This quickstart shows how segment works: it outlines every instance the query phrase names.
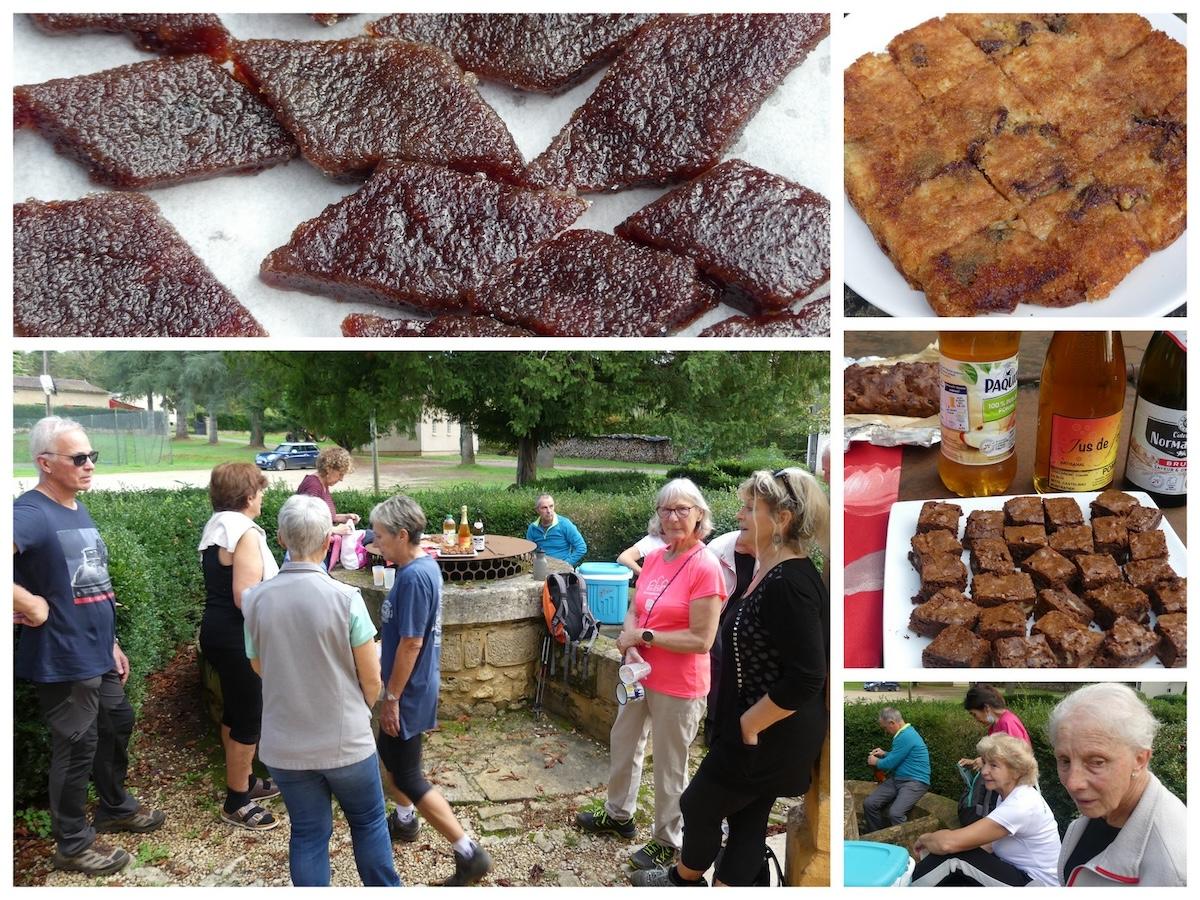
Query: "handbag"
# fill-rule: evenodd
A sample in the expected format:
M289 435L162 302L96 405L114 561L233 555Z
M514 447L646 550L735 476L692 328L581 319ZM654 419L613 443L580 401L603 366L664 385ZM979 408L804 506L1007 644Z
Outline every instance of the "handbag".
M351 530L342 536L339 557L342 567L347 570L356 570L365 566L367 562L367 552L364 545L365 531L351 528Z

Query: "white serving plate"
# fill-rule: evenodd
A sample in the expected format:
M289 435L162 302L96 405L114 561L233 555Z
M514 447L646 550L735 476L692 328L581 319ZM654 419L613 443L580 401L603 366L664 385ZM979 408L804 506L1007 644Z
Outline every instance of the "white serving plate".
M1183 304L1186 298L1186 232L1167 248L1152 254L1123 279L1106 299L1063 308L1051 308L1022 303L1011 313L990 313L991 317L1031 316L1054 317L1163 316ZM848 200L844 196L844 282L865 299L891 316L935 316L922 291L912 289L878 245L869 229ZM885 52L891 38L931 17L927 14L900 6L847 16L838 33L839 51L844 68L865 53ZM1187 24L1170 13L1143 13L1152 26L1186 45Z
M896 502L891 509L885 550L883 643L885 667L893 671L904 668L923 669L921 653L931 640L907 629L913 606L912 598L918 593L920 586L919 575L907 557L911 549L911 539L916 532L918 516L924 500ZM1171 568L1181 577L1186 577L1187 555L1185 546L1164 517L1159 527L1165 534ZM960 536L970 512L977 510L996 510L1014 496L1032 496L1027 494L978 498L958 498L941 501L961 506L964 515L960 523ZM1085 523L1091 523L1089 504L1100 492L1072 494L1047 494L1042 497L1064 496L1076 499L1083 512ZM1144 506L1157 508L1152 499L1144 492L1124 491ZM1162 668L1161 662L1155 656L1141 668ZM964 550L963 559L968 568L968 578L974 580L969 567L969 551ZM1148 626L1152 628L1158 616L1151 610ZM1102 630L1093 622L1089 628L1096 631ZM1027 626L1027 635L1034 619L1030 617Z

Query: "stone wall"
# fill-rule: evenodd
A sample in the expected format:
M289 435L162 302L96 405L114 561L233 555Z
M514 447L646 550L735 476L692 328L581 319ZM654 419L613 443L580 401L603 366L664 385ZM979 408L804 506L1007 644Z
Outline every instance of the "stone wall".
M589 459L601 459L669 464L677 462L670 437L624 434L615 434L589 437L578 437L559 442L552 447L555 455Z

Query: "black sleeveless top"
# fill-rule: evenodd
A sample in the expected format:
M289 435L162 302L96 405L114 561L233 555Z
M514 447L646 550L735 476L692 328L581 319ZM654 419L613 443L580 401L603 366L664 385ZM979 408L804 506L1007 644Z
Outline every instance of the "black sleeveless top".
M235 649L244 648L244 618L241 611L234 603L233 590L233 565L223 565L219 559L220 546L213 544L203 550L201 562L206 591L206 601L200 629L201 649Z

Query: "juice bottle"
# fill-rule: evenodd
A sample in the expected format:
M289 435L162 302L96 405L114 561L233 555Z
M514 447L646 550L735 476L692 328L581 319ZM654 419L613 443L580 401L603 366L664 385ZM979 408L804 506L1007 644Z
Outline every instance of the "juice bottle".
M1140 365L1137 384L1137 397L1133 413L1125 473L1125 488L1146 491L1159 507L1181 506L1186 500L1187 467L1186 338L1183 332L1159 331L1152 336Z
M1126 373L1122 340L1119 332L1056 332L1051 341L1042 372L1038 409L1038 426L1034 465L1033 486L1038 493L1100 491L1113 481L1125 395Z
M1018 354L1020 333L1013 331L970 332L964 331L944 331L939 333L941 389L941 452L938 469L943 485L961 497L1001 495L1007 490L1016 472L1016 415Z

